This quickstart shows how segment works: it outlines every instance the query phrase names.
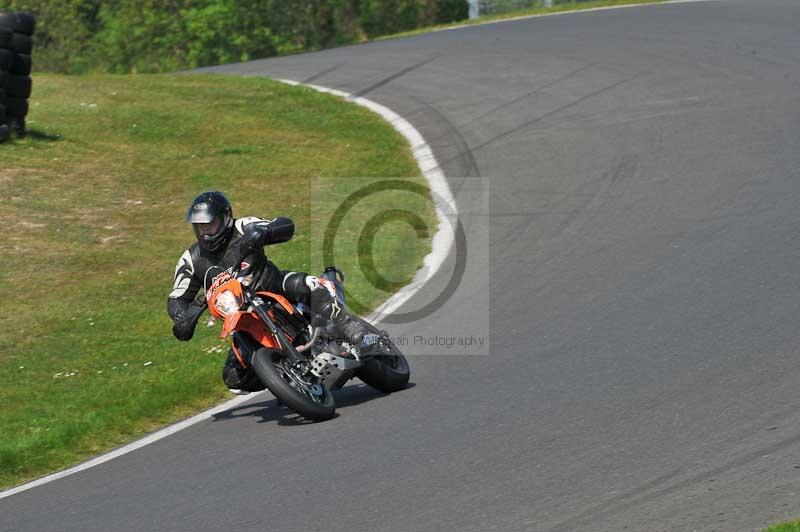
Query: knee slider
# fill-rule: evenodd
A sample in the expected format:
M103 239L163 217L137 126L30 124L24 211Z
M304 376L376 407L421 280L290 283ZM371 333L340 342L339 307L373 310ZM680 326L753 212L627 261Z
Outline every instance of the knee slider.
M308 274L301 272L289 272L284 276L282 286L284 292L291 300L300 301L305 301L311 292L311 290L307 283Z

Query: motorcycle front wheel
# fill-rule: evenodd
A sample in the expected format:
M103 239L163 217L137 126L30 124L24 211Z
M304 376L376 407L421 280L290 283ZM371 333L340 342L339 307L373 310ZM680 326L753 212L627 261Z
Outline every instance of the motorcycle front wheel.
M260 348L254 354L252 360L253 368L263 383L275 397L296 413L310 420L317 421L325 421L335 416L335 401L329 389L315 378L303 373L292 366L288 359L284 357L280 351L274 349Z

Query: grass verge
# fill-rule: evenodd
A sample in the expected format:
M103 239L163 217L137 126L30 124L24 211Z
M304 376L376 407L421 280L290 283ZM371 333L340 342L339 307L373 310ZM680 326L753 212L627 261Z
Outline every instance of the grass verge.
M385 36L378 37L373 40L382 40L406 37L427 33L499 21L534 16L538 16L606 7L623 6L628 5L661 3L667 0L590 0L578 2L564 2L555 5L551 8L535 7L497 14L483 15L475 19L425 27Z
M331 208L365 181L347 176L407 177L424 184L405 140L374 113L331 96L262 79L215 76L72 76L36 76L28 138L0 146L0 225L6 229L0 247L3 258L0 281L3 298L0 319L0 487L8 487L85 459L228 397L218 374L225 352L216 328L200 326L192 343L174 341L165 307L176 261L194 237L183 216L190 201L200 191L213 188L227 191L237 215L288 215L296 221L297 235L292 243L266 249L280 268L317 272L320 265L318 242L312 242L312 224L325 221L313 206L328 194ZM384 227L373 251L378 270L387 278L408 278L419 266L430 245L405 224ZM343 249L356 249L360 225L375 214L356 209L339 234ZM425 198L394 196L390 190L382 201L403 204L435 227L435 214ZM347 287L373 307L388 295L355 275L348 275ZM349 273L358 271L357 252L337 254L337 265Z
M764 532L800 532L800 521L793 521L795 522L790 522L772 526L764 530Z

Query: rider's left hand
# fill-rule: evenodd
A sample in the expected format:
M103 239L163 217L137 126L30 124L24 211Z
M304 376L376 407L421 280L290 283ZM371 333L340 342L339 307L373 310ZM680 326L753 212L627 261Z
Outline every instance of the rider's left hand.
M181 341L188 341L192 338L199 318L205 307L203 306L190 305L188 309L175 316L173 327L173 333L176 338Z

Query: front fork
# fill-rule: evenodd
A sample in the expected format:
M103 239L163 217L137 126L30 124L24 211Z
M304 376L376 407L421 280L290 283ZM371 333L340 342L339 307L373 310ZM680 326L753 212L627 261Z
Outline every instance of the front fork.
M255 312L267 326L271 334L277 338L282 350L293 365L305 361L305 357L301 355L286 337L283 332L274 322L268 314L269 304L264 303L259 300L252 299L247 295L248 303L252 304Z

